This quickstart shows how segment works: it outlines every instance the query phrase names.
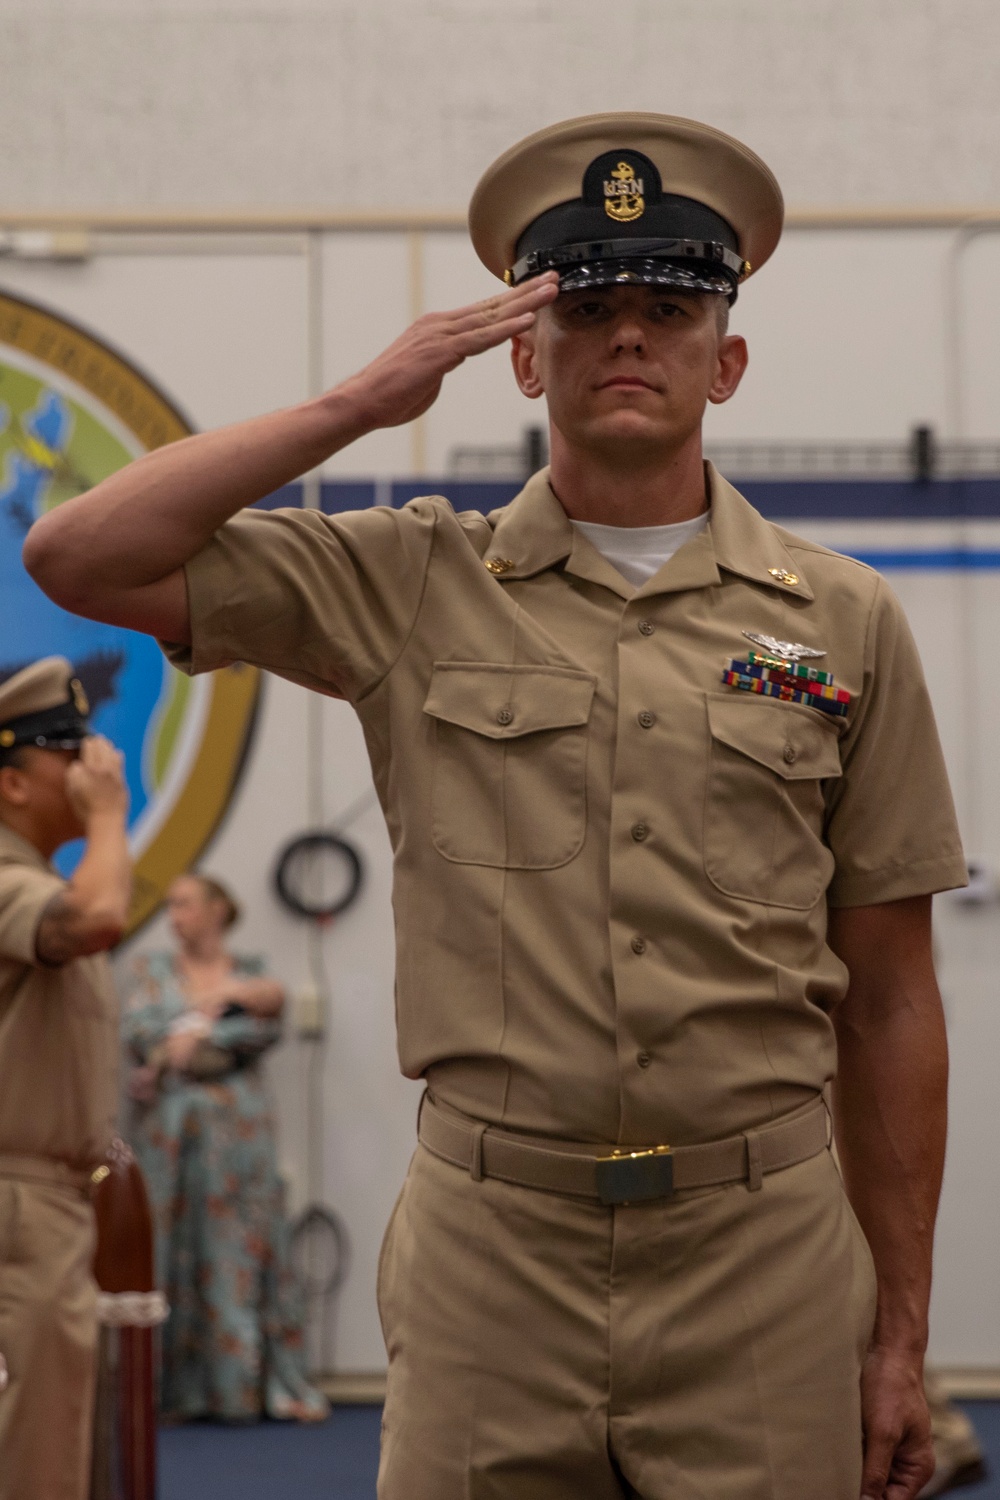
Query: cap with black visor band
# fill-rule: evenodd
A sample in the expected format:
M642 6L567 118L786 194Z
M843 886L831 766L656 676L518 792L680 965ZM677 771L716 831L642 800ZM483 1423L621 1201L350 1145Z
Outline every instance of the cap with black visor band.
M0 685L0 764L19 748L29 746L52 750L77 749L92 732L88 722L89 706L85 692L70 662L57 656L42 659L14 674Z
M778 184L765 164L743 144L709 126L667 115L622 113L589 116L552 126L515 145L486 171L473 196L468 219L475 250L490 269L512 287L551 270L558 272L560 293L617 285L654 285L689 293L721 295L734 303L739 285L771 255L781 233L784 206Z

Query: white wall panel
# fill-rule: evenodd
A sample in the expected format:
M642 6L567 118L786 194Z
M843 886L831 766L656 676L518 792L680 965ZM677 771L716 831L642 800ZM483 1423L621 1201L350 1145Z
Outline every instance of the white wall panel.
M772 163L792 203L1000 202L995 93L1000 44L1000 12L987 0L766 0L620 0L611 11L599 0L335 0L0 0L0 53L5 63L0 97L0 201L16 205L295 205L461 207L486 163L519 136L561 117L605 109L654 109L703 118L743 136Z
M961 233L954 238L949 281L954 288L953 301L957 315L956 337L960 377L954 403L957 408L955 415L961 435L972 439L995 436L1000 428L1000 245L1000 228Z
M944 261L949 238L946 232L802 231L788 232L771 261L742 288L731 317L731 330L747 337L751 361L741 386L728 404L710 409L705 432L718 439L768 438L836 440L903 439L913 424L927 421L939 427L944 419Z
M410 246L406 236L397 234L352 233L325 237L323 248L323 309L324 383L331 385L350 376L372 360L410 324L415 309L411 285ZM412 472L413 444L409 425L374 432L331 458L323 467L327 477L382 477Z
M468 360L447 378L438 401L427 415L427 473L444 474L451 449L459 445L492 446L518 443L526 426L547 424L544 403L527 399L518 390L510 363L509 343ZM424 236L424 296L427 309L450 309L487 298L503 290L502 284L479 263L466 236L437 234Z
M141 367L199 428L217 426L303 399L307 392L305 272L303 257L294 255L201 255L186 253L174 256L149 254L100 256L81 264L52 264L0 259L0 289L35 300L93 329Z
M349 1277L339 1302L332 1356L341 1369L377 1369L384 1359L375 1301L375 1271L382 1232L412 1152L419 1087L401 1078L395 1053L390 893L391 856L382 816L373 798L346 834L364 859L365 881L359 901L328 930L322 942L330 989L324 1072L324 1198L345 1222L349 1244ZM237 950L264 954L289 995L285 1042L268 1058L268 1077L277 1113L280 1162L288 1183L290 1208L296 1213L307 1204L307 1081L312 1045L294 1036L295 998L310 982L307 924L286 911L273 893L272 878L278 852L289 839L309 828L307 805L306 691L275 678L266 679L261 713L238 798L201 866L226 883L245 907L244 920L232 938ZM323 802L327 827L371 789L367 759L357 719L345 704L324 700ZM171 945L162 917L143 931L133 946L136 952Z
M859 234L792 233L772 266L745 288L733 320L751 341L752 363L745 389L710 429L720 436L749 438L898 438L917 420L944 421L944 275L950 241L947 234L870 232ZM113 255L62 268L0 261L0 286L44 302L108 338L145 368L204 427L299 399L306 389L306 269L302 255L216 255ZM334 993L326 1074L326 1193L346 1220L355 1252L342 1303L337 1359L341 1368L378 1368L383 1357L373 1298L378 1241L412 1144L416 1088L397 1077L393 1035L389 849L378 811L372 806L353 830L371 875L361 900L325 939ZM1000 1052L1000 1018L993 979L1000 963L1000 908L959 911L940 902L939 939L954 1055L952 1140L941 1225L934 1311L934 1353L949 1362L1000 1364L1000 1306L995 1294L997 1097L993 1061ZM1000 738L1000 699L988 689L992 644L1000 635L1000 575L927 572L892 575L920 643L971 852L1000 864L1000 809L994 754ZM238 798L206 859L206 867L232 883L248 908L241 942L264 950L294 993L306 976L304 931L276 905L268 884L277 846L306 824L305 694L285 683L269 683L257 740ZM406 235L329 235L324 242L323 367L330 382L358 369L406 325L417 290L426 306L448 307L494 290L460 234L424 236L418 286ZM440 471L455 444L512 442L543 410L518 396L501 350L450 376L423 432L427 472ZM961 263L970 430L1000 441L1000 424L992 404L1000 339L999 240L971 244ZM360 731L347 707L325 702L324 803L331 822L369 783ZM304 1196L303 1046L290 1038L270 1067L281 1123L281 1150L297 1205ZM329 463L330 475L403 476L412 471L414 433L404 428L374 435ZM836 545L954 545L954 526L829 523L799 527ZM985 523L964 532L975 545L998 547L997 526ZM142 944L161 940L151 928Z

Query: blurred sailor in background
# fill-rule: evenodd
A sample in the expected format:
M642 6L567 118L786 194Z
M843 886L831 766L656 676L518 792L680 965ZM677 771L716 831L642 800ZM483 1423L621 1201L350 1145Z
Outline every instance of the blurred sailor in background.
M92 1173L107 1152L117 1107L118 1011L105 952L124 934L132 881L126 837L127 796L121 756L106 739L89 735L86 698L68 660L52 656L25 668L0 685L0 1350L7 1368L6 1389L0 1388L0 1500L85 1500L89 1487L93 1388L97 1339L93 1215L87 1195ZM61 844L83 837L81 859L69 881L58 876L49 861Z

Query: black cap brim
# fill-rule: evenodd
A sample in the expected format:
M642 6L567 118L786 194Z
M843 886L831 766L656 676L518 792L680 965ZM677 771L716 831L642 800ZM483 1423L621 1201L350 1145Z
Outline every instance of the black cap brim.
M41 748L52 749L78 749L90 734L78 734L76 735L64 735L54 736L50 735L36 736L34 740L28 742L36 745Z
M77 748L91 733L86 717L77 710L74 704L68 703L13 719L0 728L0 750L11 750L20 746L36 746L40 748L61 749Z
M733 278L705 265L680 264L661 260L629 257L578 263L560 271L560 292L579 291L594 287L621 285L647 285L668 287L679 292L722 295L735 300L736 290Z

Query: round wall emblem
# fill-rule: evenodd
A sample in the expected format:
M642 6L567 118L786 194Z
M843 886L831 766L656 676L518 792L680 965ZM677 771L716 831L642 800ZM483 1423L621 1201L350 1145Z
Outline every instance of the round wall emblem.
M234 792L249 741L260 687L259 672L240 665L191 680L168 664L153 641L135 632L82 620L59 609L33 584L20 563L21 544L33 520L151 449L189 434L192 430L170 401L127 360L89 333L44 308L0 292L0 681L41 656L58 653L72 660L96 730L106 734L124 751L131 798L130 839L137 869L130 932L156 911L171 880L194 862L218 824ZM79 857L79 844L61 850L56 863L68 875Z

